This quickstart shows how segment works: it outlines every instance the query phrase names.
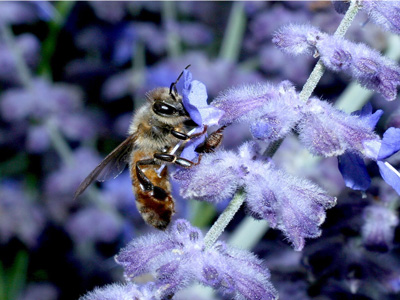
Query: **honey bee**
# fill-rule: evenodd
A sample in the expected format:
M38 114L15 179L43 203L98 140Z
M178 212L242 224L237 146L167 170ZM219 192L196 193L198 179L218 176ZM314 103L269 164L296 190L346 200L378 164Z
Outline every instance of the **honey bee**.
M168 171L166 165L160 173L156 172L163 164L175 164L188 169L200 162L202 153L212 152L221 143L223 127L208 136L203 143L195 150L200 153L197 163L170 153L173 147L180 141L186 142L205 133L207 127L200 133L190 135L186 132L188 127L194 127L199 125L192 121L182 102L182 97L177 91L176 85L183 74L183 71L169 87L163 87L152 90L146 94L147 103L142 106L134 115L129 130L129 136L102 161L84 180L77 189L73 199L81 195L94 180L103 181L111 177L115 178L120 174L128 162L132 183L132 187L136 200L136 205L145 222L163 231L168 225L175 210L175 204L170 192L171 188L168 176Z

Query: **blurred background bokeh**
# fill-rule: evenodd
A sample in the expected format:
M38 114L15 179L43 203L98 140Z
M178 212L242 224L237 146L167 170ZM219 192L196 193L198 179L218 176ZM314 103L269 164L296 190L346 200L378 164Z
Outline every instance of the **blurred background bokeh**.
M334 32L342 17L328 1L302 2L140 2L34 2L0 1L0 294L0 300L35 300L76 299L95 287L122 280L122 270L114 263L113 256L133 238L153 230L144 223L136 209L127 170L117 178L94 186L74 202L73 195L78 185L101 160L126 137L133 111L143 103L145 93L155 87L170 85L188 63L194 78L205 83L210 101L226 88L244 83L291 80L300 91L317 59L288 57L272 46L271 36L280 26L291 23L310 23L330 33ZM283 299L399 299L400 277L398 214L398 195L380 179L374 178L372 186L365 195L345 189L334 158L313 162L312 167L299 167L303 151L294 136L284 142L276 157L277 163L290 171L312 179L338 198L338 206L329 210L322 237L309 241L303 252L294 252L278 231L269 230L253 250L264 259L272 274L272 281ZM175 218L182 217L205 229L210 226L224 206L216 207L183 199L175 192L177 211ZM353 41L365 43L383 52L388 46L389 35L367 20L361 12L346 36ZM315 92L332 103L337 99L349 83L345 75L326 73ZM376 94L370 99L374 107L386 111L377 127L380 132L389 126L400 127L399 99L388 104ZM233 149L251 137L247 128L236 125L226 130L224 148ZM245 216L241 210L227 229L227 236ZM372 177L378 174L377 167L371 163L368 171ZM399 166L400 159L394 158L393 164ZM377 246L374 241L378 238L384 239Z

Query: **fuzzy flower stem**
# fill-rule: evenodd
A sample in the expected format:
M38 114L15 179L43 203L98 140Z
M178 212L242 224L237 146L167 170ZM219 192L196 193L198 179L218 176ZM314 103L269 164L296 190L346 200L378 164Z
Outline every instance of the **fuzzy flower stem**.
M244 191L239 191L230 202L228 206L222 213L207 233L204 239L205 248L209 250L215 242L225 229L226 227L232 219L243 203L245 199Z
M236 193L236 194L227 207L210 229L206 235L204 240L206 249L209 249L215 242L225 229L243 203L245 198L244 191ZM323 74L325 69L321 61L319 61L310 75L300 94L300 99L304 101L308 100ZM334 35L343 37L354 19L359 9L359 5L358 0L352 0L349 8L337 29ZM260 234L268 229L268 226L263 225L260 229ZM280 145L274 148L272 152L276 152ZM253 245L249 245L250 248Z
M315 66L313 70L299 95L300 99L305 102L311 95L324 73L325 67L320 59ZM347 31L359 10L359 5L358 0L352 0L350 6L333 36L343 37Z

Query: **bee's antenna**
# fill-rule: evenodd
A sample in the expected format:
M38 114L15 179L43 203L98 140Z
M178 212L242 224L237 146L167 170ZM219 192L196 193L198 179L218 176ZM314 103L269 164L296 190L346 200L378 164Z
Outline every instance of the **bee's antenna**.
M180 79L183 75L184 71L182 71L175 82L171 83L170 88L169 94L174 97L174 95L172 93L172 89L174 90L175 94L179 93L177 91L176 85L179 81ZM188 69L191 65L190 64L186 66L184 70Z

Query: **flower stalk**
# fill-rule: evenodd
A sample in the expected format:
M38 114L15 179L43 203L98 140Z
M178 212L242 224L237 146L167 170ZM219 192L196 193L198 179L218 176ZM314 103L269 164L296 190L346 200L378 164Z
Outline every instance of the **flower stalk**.
M228 206L222 213L207 233L204 239L204 242L206 250L211 248L211 247L216 241L225 229L226 227L233 218L237 211L239 210L245 199L244 191L241 191L236 193L232 200L230 202Z
M325 71L325 67L320 59L315 66L313 70L299 95L300 99L305 102L309 98L316 87L318 83L322 77ZM349 28L353 21L360 8L358 0L352 0L350 6L345 15L333 36L343 37Z
M206 250L210 248L220 236L241 206L245 199L244 191L240 191L235 195L228 206L209 230L205 237L205 244ZM299 96L302 101L307 101L317 85L323 74L325 69L320 59L319 60L304 86ZM347 31L359 10L359 4L358 0L352 0L349 8L337 29L334 35L337 36L343 37ZM275 153L279 146L274 150Z

